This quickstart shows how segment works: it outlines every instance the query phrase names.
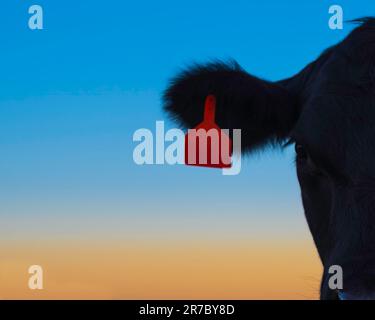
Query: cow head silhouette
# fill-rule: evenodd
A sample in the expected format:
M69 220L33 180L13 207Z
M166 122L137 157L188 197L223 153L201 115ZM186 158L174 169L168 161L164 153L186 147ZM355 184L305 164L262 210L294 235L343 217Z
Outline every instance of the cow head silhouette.
M295 144L296 166L306 218L324 268L321 285L321 299L375 299L375 17L356 20L361 23L341 42L323 52L319 58L308 65L294 77L275 82L265 81L249 74L233 61L225 63L218 61L202 65L194 65L177 75L171 82L164 95L164 109L185 127L192 128L202 120L202 106L207 95L214 94L217 99L216 121L221 128L233 129L238 128L242 130L242 151L248 153L271 144ZM340 265L343 270L343 289L339 291L331 290L328 285L329 275L328 270L331 265Z

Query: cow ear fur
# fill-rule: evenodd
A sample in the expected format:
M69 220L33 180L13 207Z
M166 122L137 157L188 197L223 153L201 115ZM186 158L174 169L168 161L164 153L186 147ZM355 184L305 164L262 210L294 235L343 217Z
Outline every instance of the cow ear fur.
M274 145L284 142L295 123L298 117L298 107L297 98L279 83L266 81L253 76L244 71L235 61L227 63L221 62L214 62L203 65L196 64L184 70L171 80L169 86L164 93L163 99L165 111L183 127L192 128L202 121L204 101L207 95L212 94L216 96L216 123L223 129L241 129L242 151L250 151L270 144Z

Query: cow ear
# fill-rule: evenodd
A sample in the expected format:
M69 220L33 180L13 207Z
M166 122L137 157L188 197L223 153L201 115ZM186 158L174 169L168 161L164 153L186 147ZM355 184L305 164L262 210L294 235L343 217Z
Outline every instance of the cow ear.
M216 96L216 123L223 129L241 129L242 151L251 151L256 148L271 144L280 144L287 138L298 117L298 107L297 98L280 84L259 79L249 74L240 67L235 61L227 63L221 62L215 62L204 65L195 65L183 71L172 79L163 96L164 110L183 127L192 128L203 120L203 107L206 96L212 94Z

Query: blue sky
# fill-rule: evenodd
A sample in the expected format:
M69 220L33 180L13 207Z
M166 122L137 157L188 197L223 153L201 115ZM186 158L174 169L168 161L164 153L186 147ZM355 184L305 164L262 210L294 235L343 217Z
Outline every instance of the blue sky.
M293 166L293 152L290 148L282 154L270 152L247 159L239 176L223 177L219 171L179 166L136 166L132 159L132 133L139 128L154 129L155 121L167 118L161 111L160 96L170 77L183 66L194 61L203 62L213 58L234 58L250 73L273 81L293 75L318 56L322 50L343 38L354 26L346 24L344 30L329 30L328 25L328 6L339 3L343 8L345 20L374 14L375 5L368 0L346 1L248 1L75 1L71 0L59 1L3 0L1 13L0 106L0 212L9 234L21 224L16 217L24 216L25 227L36 217L50 221L57 228L63 221L80 217L82 226L91 216L115 217L113 225L117 224L119 215L124 226L135 219L168 222L189 229L186 216L199 207L207 230L211 217L223 216L221 231L227 222L247 217L248 226L257 222L262 229L268 221L285 222L285 233L291 228L298 228L303 221L298 188ZM33 31L27 28L28 9L33 4L43 5L45 30ZM196 216L192 215L190 228L194 228ZM232 232L242 226L232 224Z
M0 92L3 98L35 97L58 92L71 93L93 92L99 89L144 90L163 90L165 82L178 67L193 60L204 60L215 57L233 57L252 72L270 79L284 77L296 72L325 48L342 38L350 28L342 31L332 31L327 28L328 8L332 1L244 1L225 2L221 1L136 1L78 1L68 0L63 2L20 0L15 1L5 0L2 7L2 18L0 23L2 30L2 67L1 84L7 89ZM337 3L343 6L345 20L373 14L374 7L367 1L344 1ZM28 7L36 3L44 7L45 30L33 32L27 28Z

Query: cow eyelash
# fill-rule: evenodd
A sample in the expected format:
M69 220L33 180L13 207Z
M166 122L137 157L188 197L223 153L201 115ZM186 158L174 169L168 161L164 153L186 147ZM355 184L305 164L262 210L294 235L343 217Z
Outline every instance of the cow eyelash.
M288 139L282 146L282 148L284 148L288 147L293 144L297 142L292 138Z
M300 143L293 138L290 138L287 142L283 144L283 148L285 148L289 146L294 144L295 146L295 152L298 159L306 159L310 156L309 155L306 149L303 144Z

